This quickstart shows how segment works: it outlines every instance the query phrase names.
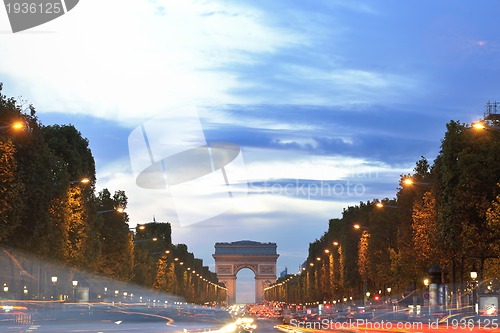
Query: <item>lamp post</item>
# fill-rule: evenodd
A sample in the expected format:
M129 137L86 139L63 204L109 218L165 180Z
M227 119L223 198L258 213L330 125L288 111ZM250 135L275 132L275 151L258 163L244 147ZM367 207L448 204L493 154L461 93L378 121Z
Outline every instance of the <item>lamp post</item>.
M58 279L58 277L56 276L52 276L51 279L53 287L53 295L52 297L55 301L56 297L56 286Z
M77 289L78 282L77 280L73 280L72 282L73 290L73 302L77 303L76 302L76 287Z
M429 286L430 282L428 278L425 278L423 281L425 288L426 286L427 293L429 296L430 298L429 290ZM425 300L424 298L424 307L426 302L428 307L428 311L429 317L431 313L430 308L430 304L429 300Z
M472 280L472 297L473 309L476 314L478 314L478 309L477 290L478 286L477 282L478 274L474 267L470 272L470 276Z

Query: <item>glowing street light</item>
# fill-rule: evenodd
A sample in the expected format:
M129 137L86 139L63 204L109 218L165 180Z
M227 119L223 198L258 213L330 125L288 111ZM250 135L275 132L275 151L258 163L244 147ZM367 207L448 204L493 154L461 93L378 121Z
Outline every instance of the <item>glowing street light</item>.
M76 302L76 290L78 283L78 281L77 280L73 280L72 282L73 290L73 302Z
M56 299L56 286L58 279L58 277L56 276L52 276L51 279L51 281L53 285L53 299Z
M105 210L101 211L97 211L96 214L98 215L110 212L116 212L122 214L120 213L124 213L124 208L122 207L117 207L114 209Z
M378 202L374 205L378 208L397 208L397 206L385 204L381 202Z
M476 122L472 124L472 127L475 129L482 130L480 129L484 129L487 127L481 122Z
M17 121L9 125L6 125L0 126L0 130L8 129L12 129L16 131L18 131L24 128L25 127L24 123L20 121Z
M353 229L360 230L369 230L369 228L364 226L358 225L360 224L356 224L352 226L355 228Z
M495 131L500 132L500 126L498 126L488 125L483 122L479 121L472 124L472 128L476 130L491 130Z
M403 184L408 185L431 185L430 183L426 182L419 182L412 180L414 179L409 178L405 178L403 181Z
M138 243L151 242L155 242L159 239L155 237L154 238L148 239L134 240L133 243Z
M479 309L478 310L477 297L477 289L479 285L478 281L477 283L478 273L475 268L473 268L470 273L470 276L472 280L473 288L473 292L472 294L474 310L477 314Z
M71 186L72 185L77 184L79 183L82 184L86 184L90 183L90 179L88 178L83 178L79 180L73 180L69 182Z

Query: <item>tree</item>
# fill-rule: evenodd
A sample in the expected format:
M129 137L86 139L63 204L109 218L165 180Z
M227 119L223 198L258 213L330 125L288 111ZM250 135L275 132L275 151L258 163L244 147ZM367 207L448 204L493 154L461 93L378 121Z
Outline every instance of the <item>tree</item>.
M363 292L366 292L368 276L370 266L368 250L369 244L370 235L368 231L364 230L358 244L358 260L357 264L359 273L363 281L364 288Z
M418 254L416 257L417 270L420 271L422 275L425 275L430 267L437 265L439 266L444 264L442 259L443 257L438 246L439 239L437 233L437 224L435 212L435 199L433 194L430 190L424 193L423 201L415 203L413 211L413 222L412 227L414 252Z
M169 259L167 255L162 255L159 259L158 270L157 268L156 277L153 284L153 288L168 293L173 294L175 290L175 286L177 285L177 279L174 270L175 270L174 263Z
M0 140L0 244L5 243L13 231L21 222L21 216L20 211L22 210L23 202L20 194L23 193L23 186L18 176L17 168L17 164L14 157L15 149L11 141L9 140L4 141Z
M114 210L119 207L125 209L127 204L127 198L124 191L116 191L112 198L108 189L104 189L98 193L96 200L98 212L98 217L96 224L99 237L99 249L95 267L97 271L109 277L126 281L130 280L133 276L133 266L134 260L132 251L133 243L128 226L128 214Z
M13 225L12 236L7 241L8 245L39 254L48 255L51 250L53 226L50 211L53 199L64 194L66 187L67 171L63 161L49 148L44 139L40 124L36 116L35 108L31 105L24 109L14 98L8 98L1 93L2 86L0 83L0 122L9 124L20 120L25 126L23 131L11 134L9 138L14 148L14 158L16 166L16 176L19 185L16 190L20 192L15 208L15 213L11 212L17 217L12 220Z
M169 258L176 255L174 252L175 248L171 242L171 227L170 223L154 222L138 225L134 238L134 254L133 281L139 284L151 287L155 282L161 262L161 256L165 254L165 251L169 251Z
M478 132L466 125L452 120L447 126L447 131L441 146L441 151L434 164L433 173L435 180L437 223L439 239L444 254L452 259L452 278L456 276L455 269L456 265L460 270L460 276L464 277L465 265L478 261L480 278L481 280L484 263L490 256L494 242L489 241L491 236L486 224L486 212L498 193L496 185L500 180L500 140L499 133L490 131Z
M487 261L485 269L485 278L491 278L500 276L500 195L497 195L495 199L487 210L486 215L487 226L490 231L491 238L492 244L492 254L490 260ZM497 185L500 187L500 184Z
M400 187L397 193L397 207L398 221L397 238L396 247L391 252L392 267L395 279L405 287L410 286L414 289L418 280L420 279L422 273L416 265L417 259L417 253L415 252L413 240L413 213L414 205L421 202L424 194L428 189L424 184L430 184L432 180L429 163L425 157L421 157L421 159L416 163L413 174L406 175L402 175L400 179ZM404 181L407 178L411 178L415 183L414 185L406 185Z

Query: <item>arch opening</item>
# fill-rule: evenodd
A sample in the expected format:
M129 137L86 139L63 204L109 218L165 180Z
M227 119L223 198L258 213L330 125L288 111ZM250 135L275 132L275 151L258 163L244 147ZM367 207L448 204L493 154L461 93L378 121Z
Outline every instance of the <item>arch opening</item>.
M236 303L241 304L252 304L256 302L256 298L255 273L249 268L242 268L237 272L236 277L237 277L236 282Z

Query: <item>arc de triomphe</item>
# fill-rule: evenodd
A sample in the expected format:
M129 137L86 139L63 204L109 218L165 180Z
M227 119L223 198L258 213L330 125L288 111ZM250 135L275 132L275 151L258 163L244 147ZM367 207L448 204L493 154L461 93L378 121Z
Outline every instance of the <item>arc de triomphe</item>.
M264 299L264 288L276 281L276 263L278 256L276 243L263 243L245 240L228 243L215 243L215 253L213 256L215 260L216 270L219 281L225 283L227 288L228 304L234 304L236 301L236 276L239 271L244 268L249 268L255 275L255 299L256 303L261 303Z

